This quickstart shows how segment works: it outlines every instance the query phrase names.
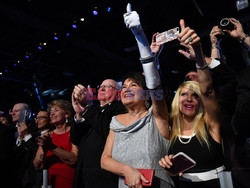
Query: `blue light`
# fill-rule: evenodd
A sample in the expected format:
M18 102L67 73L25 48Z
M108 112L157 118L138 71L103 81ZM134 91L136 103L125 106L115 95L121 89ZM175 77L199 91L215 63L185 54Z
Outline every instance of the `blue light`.
M107 12L111 12L111 7L107 7Z
M66 34L66 37L69 37L70 35L70 33L68 31Z
M93 13L94 16L98 15L98 11L94 10Z
M29 55L25 55L25 58L28 59L31 57Z
M37 48L39 49L37 50L42 50L42 46L39 45Z
M56 36L54 36L54 40L58 40L59 38Z
M75 29L77 28L77 25L76 24L72 24L72 28Z

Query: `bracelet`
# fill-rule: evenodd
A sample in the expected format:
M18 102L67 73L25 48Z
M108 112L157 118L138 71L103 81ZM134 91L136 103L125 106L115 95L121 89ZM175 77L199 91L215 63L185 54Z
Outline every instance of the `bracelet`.
M144 58L139 58L139 59L143 65L144 64L149 63L155 61L155 54L153 54L149 56Z
M211 49L220 49L220 47L218 45L214 46L212 45Z
M196 68L202 70L203 70L208 68L208 64L206 64L201 67L197 64L196 63Z
M244 43L245 39L250 36L247 34L239 40L241 41L239 42Z

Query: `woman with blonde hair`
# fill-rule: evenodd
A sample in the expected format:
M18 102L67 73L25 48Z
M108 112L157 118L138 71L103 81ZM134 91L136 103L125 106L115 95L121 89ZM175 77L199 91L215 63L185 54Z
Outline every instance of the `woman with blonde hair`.
M168 155L162 158L159 162L160 165L167 170L170 169L173 164L173 156L180 152L184 153L190 157L196 162L195 166L182 173L179 173L176 183L177 187L214 187L220 187L219 174L224 170L220 130L221 124L221 113L219 105L217 101L213 87L212 80L207 64L205 61L199 37L195 32L195 31L185 26L184 20L180 20L181 32L178 37L181 45L187 49L186 51L180 50L179 52L189 59L196 61L196 65L198 77L198 82L194 81L187 81L181 84L178 89L173 100L170 117L172 128L170 134L170 139Z

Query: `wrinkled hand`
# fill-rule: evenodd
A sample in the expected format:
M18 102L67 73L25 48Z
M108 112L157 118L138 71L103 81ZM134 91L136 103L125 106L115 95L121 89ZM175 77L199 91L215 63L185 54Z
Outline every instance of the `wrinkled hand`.
M122 16L124 16L124 22L127 28L132 30L131 31L135 34L133 35L139 34L142 30L142 29L139 16L137 12L136 11L132 11L131 5L129 2L127 5L126 11L127 9L127 13L126 13Z
M147 183L148 181L138 170L133 168L129 168L129 169L125 175L126 182L129 187L142 188L141 180L142 181L143 181Z
M72 93L72 105L76 114L82 114L84 112L85 108L87 105L91 105L93 103L91 99L92 99L93 95L92 89L88 86L87 90L83 85L79 84L75 86L74 89Z
M26 123L24 122L20 123L18 123L17 129L19 137L22 138L23 138L27 135L29 134L28 128Z
M244 31L242 25L239 21L234 18L230 18L231 23L234 25L234 29L232 30L223 30L223 32L227 33L232 37L236 39L240 39L244 34Z

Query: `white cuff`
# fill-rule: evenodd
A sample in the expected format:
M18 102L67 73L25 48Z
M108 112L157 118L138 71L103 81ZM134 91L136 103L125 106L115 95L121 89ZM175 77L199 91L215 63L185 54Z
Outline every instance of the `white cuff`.
M220 65L220 61L213 58L212 57L212 62L208 65L209 69L212 69Z
M22 142L22 139L18 138L17 138L16 142L16 146L20 146Z
M31 138L33 137L31 136L33 135L29 134L27 135L22 139L26 142Z
M74 119L75 123L77 124L81 123L85 121L85 118L82 118L76 119L76 115L75 114Z

